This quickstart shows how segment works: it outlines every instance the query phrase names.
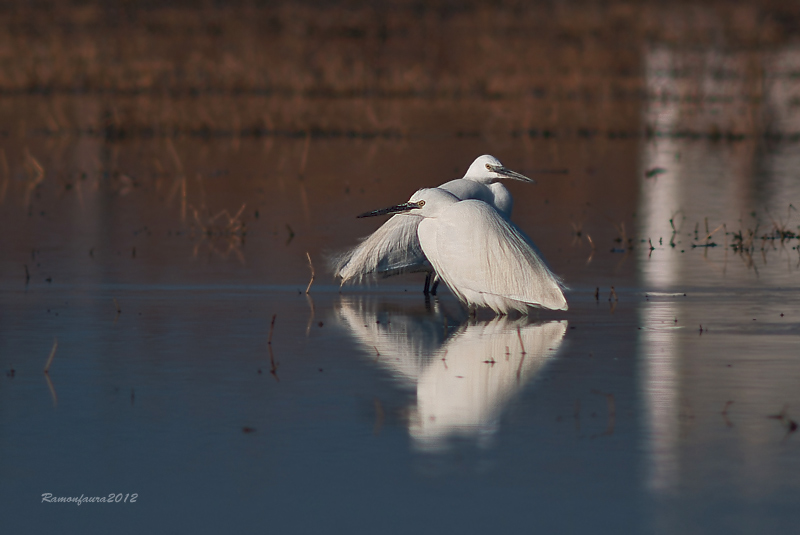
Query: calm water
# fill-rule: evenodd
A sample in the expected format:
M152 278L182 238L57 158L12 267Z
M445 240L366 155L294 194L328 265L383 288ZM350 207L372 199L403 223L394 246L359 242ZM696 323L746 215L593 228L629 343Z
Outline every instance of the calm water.
M800 439L795 431L800 418L800 198L797 87L798 49L785 45L741 52L735 47L678 48L654 45L642 48L635 74L645 98L602 97L598 114L585 116L586 102L550 93L535 100L380 100L371 111L379 125L411 114L410 129L388 136L309 135L108 137L23 126L48 114L103 118L105 111L91 96L7 98L2 109L10 121L0 160L0 500L8 533L183 533L187 532L368 533L792 533L800 518ZM419 274L340 289L326 268L326 258L372 231L381 221L355 219L355 214L405 201L415 189L456 178L482 153L493 153L512 169L568 168L568 175L539 175L537 185L509 184L515 199L514 220L531 236L569 287L569 312L508 321L482 316L472 322L448 292L426 303ZM284 102L335 123L364 103L310 98ZM132 503L41 503L44 492L57 497L118 495ZM527 128L567 124L550 135ZM308 253L316 276L309 295L304 294L311 274ZM57 340L49 374L41 373Z

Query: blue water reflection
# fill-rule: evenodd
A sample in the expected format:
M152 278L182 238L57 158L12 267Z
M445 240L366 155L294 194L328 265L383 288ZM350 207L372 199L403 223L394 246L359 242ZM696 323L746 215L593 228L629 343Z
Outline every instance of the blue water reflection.
M656 533L671 533L686 523L712 529L771 531L788 522L785 505L797 495L798 452L788 411L800 403L800 396L791 378L800 376L797 349L800 345L800 243L798 239L800 182L795 175L800 156L797 144L777 141L800 129L800 114L793 95L796 84L792 74L800 63L796 46L775 52L727 52L716 49L685 50L656 45L644 57L647 88L650 95L642 120L655 135L642 146L640 161L639 233L649 246L637 248L638 269L645 300L639 307L640 331L638 347L639 379L643 413L644 484L654 495L652 527ZM751 75L756 56L764 69L756 76ZM772 512L764 516L756 512L759 507Z
M347 327L362 346L366 355L375 355L373 363L389 369L401 384L416 391L416 404L409 408L408 428L417 448L427 451L445 450L451 437L470 437L487 448L498 430L500 415L510 399L535 378L558 353L567 329L567 321L532 323L526 318L512 320L505 316L486 321L464 321L457 323L445 313L438 300L427 309L405 310L383 306L382 302L371 299L344 299L338 311L340 322Z

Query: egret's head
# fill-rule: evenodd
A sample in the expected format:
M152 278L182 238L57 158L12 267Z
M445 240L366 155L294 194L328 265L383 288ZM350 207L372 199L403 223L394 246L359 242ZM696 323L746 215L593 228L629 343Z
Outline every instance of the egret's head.
M502 179L513 179L531 183L535 181L523 175L506 168L502 164L498 159L490 155L482 155L473 162L467 171L463 178L485 184L491 184Z
M414 193L408 202L382 209L360 214L359 218L393 214L406 214L415 215L423 217L435 217L442 210L451 204L459 201L459 199L449 192L439 188L423 188Z

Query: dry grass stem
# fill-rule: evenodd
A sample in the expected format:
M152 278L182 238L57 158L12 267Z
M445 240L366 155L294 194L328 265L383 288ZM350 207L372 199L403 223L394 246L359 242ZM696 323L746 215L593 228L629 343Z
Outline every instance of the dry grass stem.
M706 241L710 239L713 235L721 229L725 228L725 224L720 224L719 226L709 233L708 231L707 224L707 217L706 220L706 227L707 235L705 236L704 241Z

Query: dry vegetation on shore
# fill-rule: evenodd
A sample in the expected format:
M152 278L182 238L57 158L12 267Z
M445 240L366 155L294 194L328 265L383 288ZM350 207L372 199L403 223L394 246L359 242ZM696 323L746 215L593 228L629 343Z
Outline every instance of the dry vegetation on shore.
M518 134L548 135L565 128L605 132L638 130L641 101L649 97L642 76L642 53L648 45L717 46L741 50L779 46L792 40L800 23L800 11L776 3L734 3L578 2L529 4L524 2L420 3L399 0L374 6L368 3L289 3L260 7L253 3L189 6L181 3L109 5L71 2L21 3L0 8L0 115L5 135L54 133L114 137L180 135L331 135L404 136L419 133L419 124L434 124L472 108L475 116L490 117L490 125L468 120L457 121L448 134L471 134L485 127Z

